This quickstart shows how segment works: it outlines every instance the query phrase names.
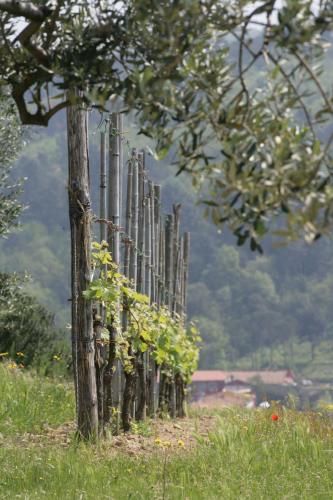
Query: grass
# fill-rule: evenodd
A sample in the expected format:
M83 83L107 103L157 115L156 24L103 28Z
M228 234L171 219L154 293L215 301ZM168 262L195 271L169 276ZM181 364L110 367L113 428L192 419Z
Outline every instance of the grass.
M68 388L59 385L52 389L52 383L13 373L0 367L1 415L5 406L3 400L7 401L7 413L0 421L2 440L0 451L0 498L44 499L115 499L163 499L167 500L190 499L299 499L324 500L332 498L333 484L333 427L328 417L317 413L300 413L277 406L273 410L249 411L225 410L218 413L215 427L208 436L197 436L198 444L195 449L185 450L174 447L155 446L154 451L130 456L120 451L115 451L112 440L96 445L78 444L74 441L66 448L57 443L40 445L32 442L23 447L20 441L20 433L43 429L43 421L58 425L72 416L72 408L66 407L72 401ZM10 405L11 393L17 387L17 405ZM25 423L20 399L26 393L24 406L27 419ZM143 425L141 433L146 434L145 439L154 439ZM280 416L276 422L270 418L273 412ZM3 419L10 419L11 425L3 425ZM45 401L45 395L52 396Z
M60 425L64 422L73 420L74 416L74 401L72 392L64 384L59 381L50 380L30 374L23 374L21 369L15 368L7 368L4 363L0 363L0 433L5 436L22 434L26 432L37 432L41 431L49 426L55 426Z

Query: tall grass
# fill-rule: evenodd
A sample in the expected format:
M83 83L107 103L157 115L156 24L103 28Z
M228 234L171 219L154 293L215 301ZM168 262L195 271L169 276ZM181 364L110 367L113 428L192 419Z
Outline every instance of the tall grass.
M333 498L333 430L331 421L323 415L312 413L302 413L277 407L272 410L250 411L225 410L219 413L215 429L207 436L197 436L198 444L194 450L155 447L155 453L130 456L116 450L111 441L95 445L73 444L67 449L53 443L46 446L29 445L24 449L16 438L17 446L3 440L4 445L0 450L0 498L45 499L136 499L201 499L206 500L237 499L295 499L324 500ZM23 409L19 411L20 418L14 426L17 432L26 431L29 425L41 426L43 412L57 424L62 419L67 419L71 413L63 410L60 397L61 389L65 400L70 401L66 389L55 388L53 393L51 384L12 375L6 385L12 393L14 381L19 381L19 393L23 394L24 383L32 382L36 389L28 389L25 406L28 423L24 422ZM51 394L49 406L38 395L37 386L45 394ZM271 420L272 412L278 415L278 420Z
M56 426L74 418L74 403L72 390L64 384L56 380L48 380L44 378L23 373L19 368L7 368L4 363L0 363L0 433L4 436L21 434L25 432L37 432L42 430L49 426Z

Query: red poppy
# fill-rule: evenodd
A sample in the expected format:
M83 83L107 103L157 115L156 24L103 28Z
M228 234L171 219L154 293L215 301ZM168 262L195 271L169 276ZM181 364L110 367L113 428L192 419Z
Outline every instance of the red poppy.
M277 421L279 418L279 416L275 414L274 413L271 417L271 418L273 421Z

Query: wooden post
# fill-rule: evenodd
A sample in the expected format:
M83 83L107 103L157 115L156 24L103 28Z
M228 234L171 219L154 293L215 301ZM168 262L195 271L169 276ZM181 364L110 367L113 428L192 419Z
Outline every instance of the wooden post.
M176 313L177 309L178 294L177 294L179 286L178 284L180 265L180 254L179 243L180 221L180 212L181 206L181 204L173 205L174 218L174 222L173 259L172 294L173 294L172 301L172 310L173 314Z
M124 250L124 276L128 279L130 279L130 261L131 253L133 252L131 235L132 231L132 200L133 178L133 163L135 160L133 157L128 160L127 182L126 205L125 237L124 242L125 247ZM123 332L126 332L128 325L128 316L126 308L126 300L124 299L123 305L122 324L122 328Z
M122 217L123 211L123 177L124 173L123 150L123 137L124 133L123 126L123 114L118 113L118 141L119 163L119 225L121 226ZM117 432L119 431L120 425L120 414L122 403L122 392L123 380L124 378L122 365L120 359L117 359L116 364L116 395L117 421ZM123 270L121 268L121 263L123 255L121 251L120 244L120 233L118 233L119 237L119 273ZM122 320L122 314L119 310L119 314Z
M155 240L155 219L154 212L155 208L154 197L154 185L152 181L148 181L149 196L150 202L150 280L151 284L150 285L151 291L150 295L152 304L156 302L156 297L155 284L156 286L155 277L156 272L155 265L155 255L156 251Z
M151 237L152 239L151 232L151 199L148 195L145 199L144 209L145 213L144 219L145 227L145 287L145 293L151 300L151 274L152 276L151 269Z
M158 305L166 305L166 295L165 272L165 226L162 222L162 218L161 217L160 227L159 250L159 300Z
M107 213L107 197L106 190L107 186L106 163L106 136L103 131L100 136L100 219L106 219ZM100 223L100 242L107 240L107 229L106 224Z
M123 217L123 188L124 166L124 162L123 145L124 135L123 114L119 112L118 117L118 125L119 129L118 136L119 166L120 170L119 185L119 208L120 222Z
M135 290L137 285L137 253L138 231L138 166L136 150L133 150L132 173L132 196L131 219L131 232L130 230L131 242L130 263L129 270L129 276ZM135 393L136 369L136 360L134 356L132 345L129 345L128 353L132 360L131 370L125 371L125 384L122 407L122 419L124 432L129 432L131 428L131 413L133 400Z
M150 264L151 252L151 223L150 198L145 196L144 209L144 217L145 253L143 263L145 267L145 283L144 290L146 295L150 298L151 296L151 268ZM139 378L138 391L138 398L137 419L141 420L146 418L147 395L148 367L148 352L143 353L138 353L138 374Z
M131 239L130 265L129 274L130 278L133 283L133 288L136 289L137 285L137 256L138 234L138 209L139 207L138 202L139 202L138 195L138 168L137 153L135 148L132 153L132 193L131 216L131 233L130 231Z
M98 436L98 416L96 379L94 357L92 302L84 300L83 293L89 286L91 274L91 209L89 175L88 140L87 131L87 111L75 105L67 109L69 183L68 181L69 204L69 213L71 237L71 280L72 302L72 339L77 407L77 422L79 434L85 439Z
M120 224L120 165L119 158L120 160L119 147L119 113L112 113L110 116L109 145L109 186L110 192L108 214L109 219L114 225L119 226ZM119 267L120 261L120 236L119 231L109 231L109 239L111 243L112 259Z
M102 431L104 422L104 388L103 377L104 365L102 341L101 334L106 318L106 312L105 307L102 304L98 312L97 306L93 308L93 321L95 341L95 360L96 376L97 392L98 406L99 434ZM103 131L100 136L100 210L99 215L101 220L100 227L100 242L107 241L107 226L102 221L106 219L107 215L107 200L106 189L107 185L106 166L106 137ZM101 268L101 276L107 272L107 264Z
M150 209L151 232L150 255L150 265L151 287L151 304L155 304L157 299L156 286L157 285L156 280L157 275L156 264L156 243L155 238L156 231L155 208L155 190L153 182L149 180L148 187L149 185ZM149 350L147 354L148 359L147 363L148 371L147 379L148 383L147 402L148 412L151 417L155 417L156 379L156 364Z
M184 237L183 257L184 265L184 276L183 281L184 279L183 292L183 307L184 321L186 321L187 313L187 287L188 283L189 265L190 243L190 234L189 232L185 232Z
M132 181L133 175L133 159L131 158L128 162L127 184L126 207L126 213L125 232L129 239L129 241L125 240L124 261L124 276L128 279L130 275L129 271L130 267L131 243L131 234L132 226L131 228L132 214L132 195L133 179Z
M142 152L138 153L139 167L139 174L138 172L139 180L139 201L138 199L139 207L139 217L138 222L139 226L138 235L138 272L137 287L137 291L141 293L145 293L145 261L144 257L145 251L145 226L144 222L145 212L144 208L145 198L145 179L144 156Z
M146 213L145 208L145 181L144 160L144 156L142 152L138 152L138 164L139 168L138 173L138 242L137 267L137 286L136 288L139 293L145 293L145 241L145 228L146 230L145 217ZM133 415L138 420L144 419L145 405L145 380L143 354L137 351L136 356L136 365L137 373L136 388L133 409Z
M172 285L173 261L174 227L174 219L173 215L167 215L166 219L165 230L165 295L165 303L169 308L171 312L172 309L172 292L173 288Z
M184 236L182 236L180 240L180 259L179 280L179 311L177 311L180 315L181 319L184 325Z
M155 273L154 271L155 281L155 294L154 301L158 304L160 304L159 289L159 274L160 270L159 267L160 261L159 257L160 245L160 226L161 228L160 220L161 216L160 215L161 185L154 185L153 195L154 213L154 239L155 243L154 264Z
M116 226L120 226L120 174L119 151L119 114L113 112L110 116L109 141L109 192L108 219ZM120 304L115 305L117 310L114 318L111 318L111 322L108 326L109 334L109 353L108 362L104 372L104 422L108 423L111 419L113 407L119 407L119 394L117 390L117 384L114 384L116 390L113 390L113 378L116 362L116 355L117 325L119 321ZM120 236L119 232L111 229L109 232L108 238L113 260L115 264L120 265Z

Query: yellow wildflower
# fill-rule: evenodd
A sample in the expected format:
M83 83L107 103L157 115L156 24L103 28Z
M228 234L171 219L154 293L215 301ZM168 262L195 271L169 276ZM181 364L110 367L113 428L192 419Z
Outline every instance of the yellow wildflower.
M155 440L155 444L158 445L162 445L162 442L160 438L156 438Z
M0 356L3 357L8 356L8 352L2 352L1 354L0 352Z
M55 355L53 356L53 360L58 361L60 361L61 358L59 357L61 356Z
M22 352L18 352L15 354L19 357L25 357L25 354Z
M184 447L185 445L184 441L181 439L178 440L178 444L180 447Z
M8 368L13 369L17 367L16 363L12 362L14 363L9 363L7 366Z

